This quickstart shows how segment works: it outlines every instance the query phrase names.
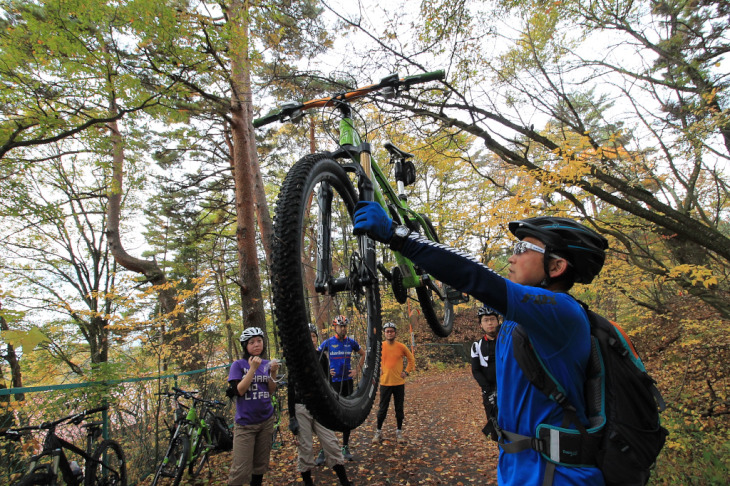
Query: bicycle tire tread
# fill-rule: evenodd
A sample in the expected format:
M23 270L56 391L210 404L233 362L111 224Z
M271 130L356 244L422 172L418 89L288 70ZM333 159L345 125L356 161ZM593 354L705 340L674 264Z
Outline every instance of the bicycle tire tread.
M337 430L353 429L364 421L372 407L376 389L380 362L380 341L373 343L367 357L368 377L363 376L361 383L374 382L345 400L335 394L327 381L318 377L323 376L313 347L300 345L309 340L308 319L301 284L304 277L301 270L299 245L301 221L301 209L306 203L308 181L319 176L331 179L332 183L341 185L341 189L351 191L352 204L358 199L343 168L326 153L307 155L296 163L288 173L278 198L275 219L275 228L272 269L272 281L274 297L274 311L290 373L294 378L294 383L307 383L306 387L297 387L297 392L319 422L329 428ZM376 326L380 326L378 285L373 293L378 312Z

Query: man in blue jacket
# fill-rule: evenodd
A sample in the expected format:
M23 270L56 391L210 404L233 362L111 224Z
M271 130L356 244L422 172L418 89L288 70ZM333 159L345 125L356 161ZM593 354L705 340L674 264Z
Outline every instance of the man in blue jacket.
M578 405L577 416L582 425L587 425L584 400L584 380L590 349L590 324L586 313L580 304L568 294L574 283L590 283L603 267L607 240L588 228L567 218L537 217L509 223L509 229L518 238L509 261L508 275L505 279L463 252L430 241L394 223L376 202L359 202L355 212L355 232L388 244L439 280L482 301L505 317L496 341L498 425L506 432L535 437L539 424L563 425L563 409L530 383L513 356L513 332L518 323L527 334L532 345L547 369L564 387L569 402ZM541 485L546 476L556 485L604 485L603 475L597 467L554 465L547 459L548 455L531 448L508 454L510 442L501 440L498 470L499 485ZM537 450L546 445L535 442Z
M321 343L318 349L319 354L327 350L330 366L330 379L332 388L341 396L345 397L351 395L354 389L354 377L361 373L365 360L365 352L356 340L347 336L347 327L350 319L343 315L337 315L332 322L335 329L335 335ZM350 430L345 430L343 434L342 452L345 459L349 461L354 459L349 447ZM358 353L360 357L357 363L357 369L353 369L351 357L353 353ZM319 457L317 463L322 462Z

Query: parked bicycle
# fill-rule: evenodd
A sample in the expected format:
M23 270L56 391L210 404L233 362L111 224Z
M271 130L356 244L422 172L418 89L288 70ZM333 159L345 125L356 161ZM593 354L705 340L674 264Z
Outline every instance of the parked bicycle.
M298 103L286 103L273 112L255 121L253 126L260 127L275 121L297 121L309 110L318 108L338 118L338 130L331 130L337 146L336 150L306 156L296 163L287 174L277 201L272 265L274 309L285 356L296 383L306 384L299 392L306 405L318 421L329 428L344 430L355 428L365 420L372 406L379 376L381 336L381 300L378 270L389 283L398 302L405 303L413 289L427 322L438 336L447 336L453 328L453 305L466 300L465 296L436 280L399 253L394 251L395 266L390 269L378 262L374 242L365 236L352 236L354 205L361 200L375 200L388 210L393 219L433 241L439 242L434 227L427 216L416 212L408 206L405 187L415 182L415 170L411 155L390 143L383 144L394 170L396 189L392 187L384 171L371 155L372 149L366 134L360 134L355 125L356 114L351 101L381 92L388 97L393 97L417 84L443 79L443 70L399 79L397 75L388 76L376 84L324 98ZM330 388L329 378L316 364L318 358L310 339L308 323L327 324L338 314L348 315L350 323L348 333L367 349L362 375L355 377L355 389L348 397L342 397Z
M102 421L90 421L81 426L86 429L86 445L84 450L57 435L57 428L69 424L80 426L88 416L108 410L107 405L70 415L51 422L45 422L40 425L11 428L0 432L0 436L10 440L20 440L23 436L41 431L46 431L43 447L40 453L32 456L25 474L14 484L20 486L65 484L71 486L126 486L127 482L126 465L123 450L115 440L105 439L97 444L98 440L102 435ZM84 470L76 460L70 460L65 451L73 452L84 463ZM62 480L59 480L59 472Z
M172 388L172 392L163 392L159 395L171 397L175 420L169 444L163 459L156 472L152 485L170 485L175 486L179 484L187 467L189 474L194 477L198 476L205 466L211 453L221 450L229 450L232 446L232 437L231 432L224 420L214 412L223 408L227 405L221 401L201 399L195 396L196 392L183 390L179 388ZM180 402L181 398L192 400L189 406Z
M274 432L272 438L272 449L280 449L283 445L283 435L281 431L281 425L286 403L285 399L287 383L282 374L281 378L277 378L277 388L275 394L271 396L272 405L274 409L275 422L274 423Z

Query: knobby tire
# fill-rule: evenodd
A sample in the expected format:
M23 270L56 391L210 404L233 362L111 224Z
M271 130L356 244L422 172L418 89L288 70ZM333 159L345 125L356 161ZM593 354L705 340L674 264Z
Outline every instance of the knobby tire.
M318 190L329 187L333 192L330 215L331 219L330 232L332 239L331 265L334 278L354 277L352 270L360 262L365 252L360 247L361 239L352 235L354 205L359 199L347 172L326 154L313 154L305 157L295 164L287 175L278 197L275 219L272 269L274 310L288 368L291 378L290 383L316 419L326 427L341 431L355 428L366 419L371 409L376 393L380 366L381 332L380 298L377 274L365 284L352 278L352 288L327 295L314 291L315 260L319 250L319 209ZM311 341L308 324L313 323L320 329L330 329L332 319L341 313L349 317L348 336L354 337L366 353L363 372L354 383L354 392L347 397L341 397L334 390L319 363L319 357Z
M190 441L188 436L184 434L180 434L174 440L174 442L167 452L165 457L158 468L152 486L161 485L168 485L175 486L179 485L185 470L190 453ZM168 458L167 464L163 461Z
M450 335L453 330L454 313L453 312L453 304L446 298L442 299L433 289L427 286L416 288L416 293L425 319L434 333L440 337L446 337ZM429 218L423 214L419 215L424 219L426 226L424 234L430 233L432 240L438 243L439 240L435 230ZM437 280L431 279L432 283L438 288L441 296L446 297L447 291L447 285Z
M112 440L103 440L96 448L92 455L92 460L86 461L84 482L85 486L127 486L127 479L126 462L122 448L118 443Z

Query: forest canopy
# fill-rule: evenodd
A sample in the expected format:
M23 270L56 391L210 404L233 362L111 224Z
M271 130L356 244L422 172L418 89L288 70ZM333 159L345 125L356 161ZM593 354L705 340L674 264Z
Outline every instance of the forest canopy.
M472 253L499 272L504 269L510 241L507 222L539 214L574 217L605 235L611 244L605 268L594 284L575 287L574 294L630 331L670 404L667 478L684 481L683 462L695 462L693 473L726 478L728 453L698 451L695 439L728 445L730 332L730 228L728 224L730 140L730 5L723 0L545 1L424 0L420 2L196 1L0 0L0 355L0 370L6 387L139 375L170 369L188 370L228 363L238 357L237 336L251 322L265 327L275 345L269 275L272 218L277 194L288 169L305 153L331 148L325 112L313 113L300 124L276 124L254 131L250 121L285 101L300 101L372 83L391 73L405 75L445 69L444 82L416 87L394 99L378 98L357 108L375 147L388 140L416 155L417 182L409 195L409 204L430 216L442 242ZM383 311L401 316L385 302Z

